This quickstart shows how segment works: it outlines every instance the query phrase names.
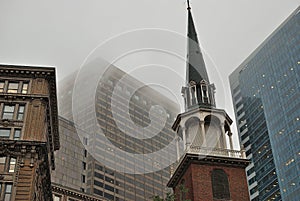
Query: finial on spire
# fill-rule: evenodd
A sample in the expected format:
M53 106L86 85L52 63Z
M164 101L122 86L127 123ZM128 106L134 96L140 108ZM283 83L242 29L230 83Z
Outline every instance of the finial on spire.
M190 5L190 1L188 0L187 1L188 8L186 9L190 10L191 9Z

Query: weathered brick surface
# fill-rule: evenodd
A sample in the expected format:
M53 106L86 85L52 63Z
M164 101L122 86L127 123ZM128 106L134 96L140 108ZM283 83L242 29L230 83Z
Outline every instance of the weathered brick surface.
M187 169L181 180L181 182L183 178L185 181L185 187L190 190L186 195L186 199L190 199L194 201L213 201L212 183L211 176L212 171L216 168L223 169L228 176L229 185L230 191L231 201L248 201L249 199L247 183L245 172L244 168L240 167L233 167L218 165L214 165L206 164L208 165L198 164L191 164ZM180 192L179 191L178 185L180 185L180 181L175 189L175 193L177 197L177 200L180 200L179 197Z

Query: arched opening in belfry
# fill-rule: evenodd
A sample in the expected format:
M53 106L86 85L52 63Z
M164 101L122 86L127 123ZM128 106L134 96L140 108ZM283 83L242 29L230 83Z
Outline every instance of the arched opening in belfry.
M219 142L223 141L222 131L221 126L221 122L218 117L211 115L209 115L204 118L204 124L205 132L207 147L216 148L222 148L221 143Z
M225 134L227 132L231 132L230 126L228 122L225 120L224 123Z
M180 150L178 150L180 153L184 151L184 144L185 140L183 134L183 129L185 128L183 128L180 126L179 125L177 134L178 136L181 141L182 142L177 142L179 143L178 146L179 146L178 149Z
M195 143L195 139L197 141L202 140L200 130L200 119L196 117L192 117L185 122L186 134L186 142L187 146L188 146ZM200 146L202 144L197 143L196 144Z
M177 132L178 137L182 140L183 140L183 130L181 126L179 125Z

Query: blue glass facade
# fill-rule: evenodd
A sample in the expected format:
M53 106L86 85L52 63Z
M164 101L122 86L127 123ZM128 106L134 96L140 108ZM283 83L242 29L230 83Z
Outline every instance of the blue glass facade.
M246 148L248 158L253 162L247 169L248 180L251 198L253 200L277 200L300 201L300 87L300 7L298 7L284 23L277 29L230 75L230 82L238 127L241 144Z

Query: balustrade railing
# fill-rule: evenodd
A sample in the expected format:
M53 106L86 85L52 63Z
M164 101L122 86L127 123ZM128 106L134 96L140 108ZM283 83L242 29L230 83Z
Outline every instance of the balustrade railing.
M198 146L192 146L185 152L188 153L203 155L218 156L234 158L246 159L245 152L245 150L234 150L228 149L214 148Z
M228 149L214 148L198 146L191 146L184 152L187 153L194 154L198 154L198 157L201 158L205 158L205 156L215 156L232 158L245 159L246 159L246 157L245 150L234 150ZM185 155L182 155L182 157L180 159L171 166L171 172L170 170L171 176L172 176L174 172L177 168L179 164L180 164L184 157L183 157Z

